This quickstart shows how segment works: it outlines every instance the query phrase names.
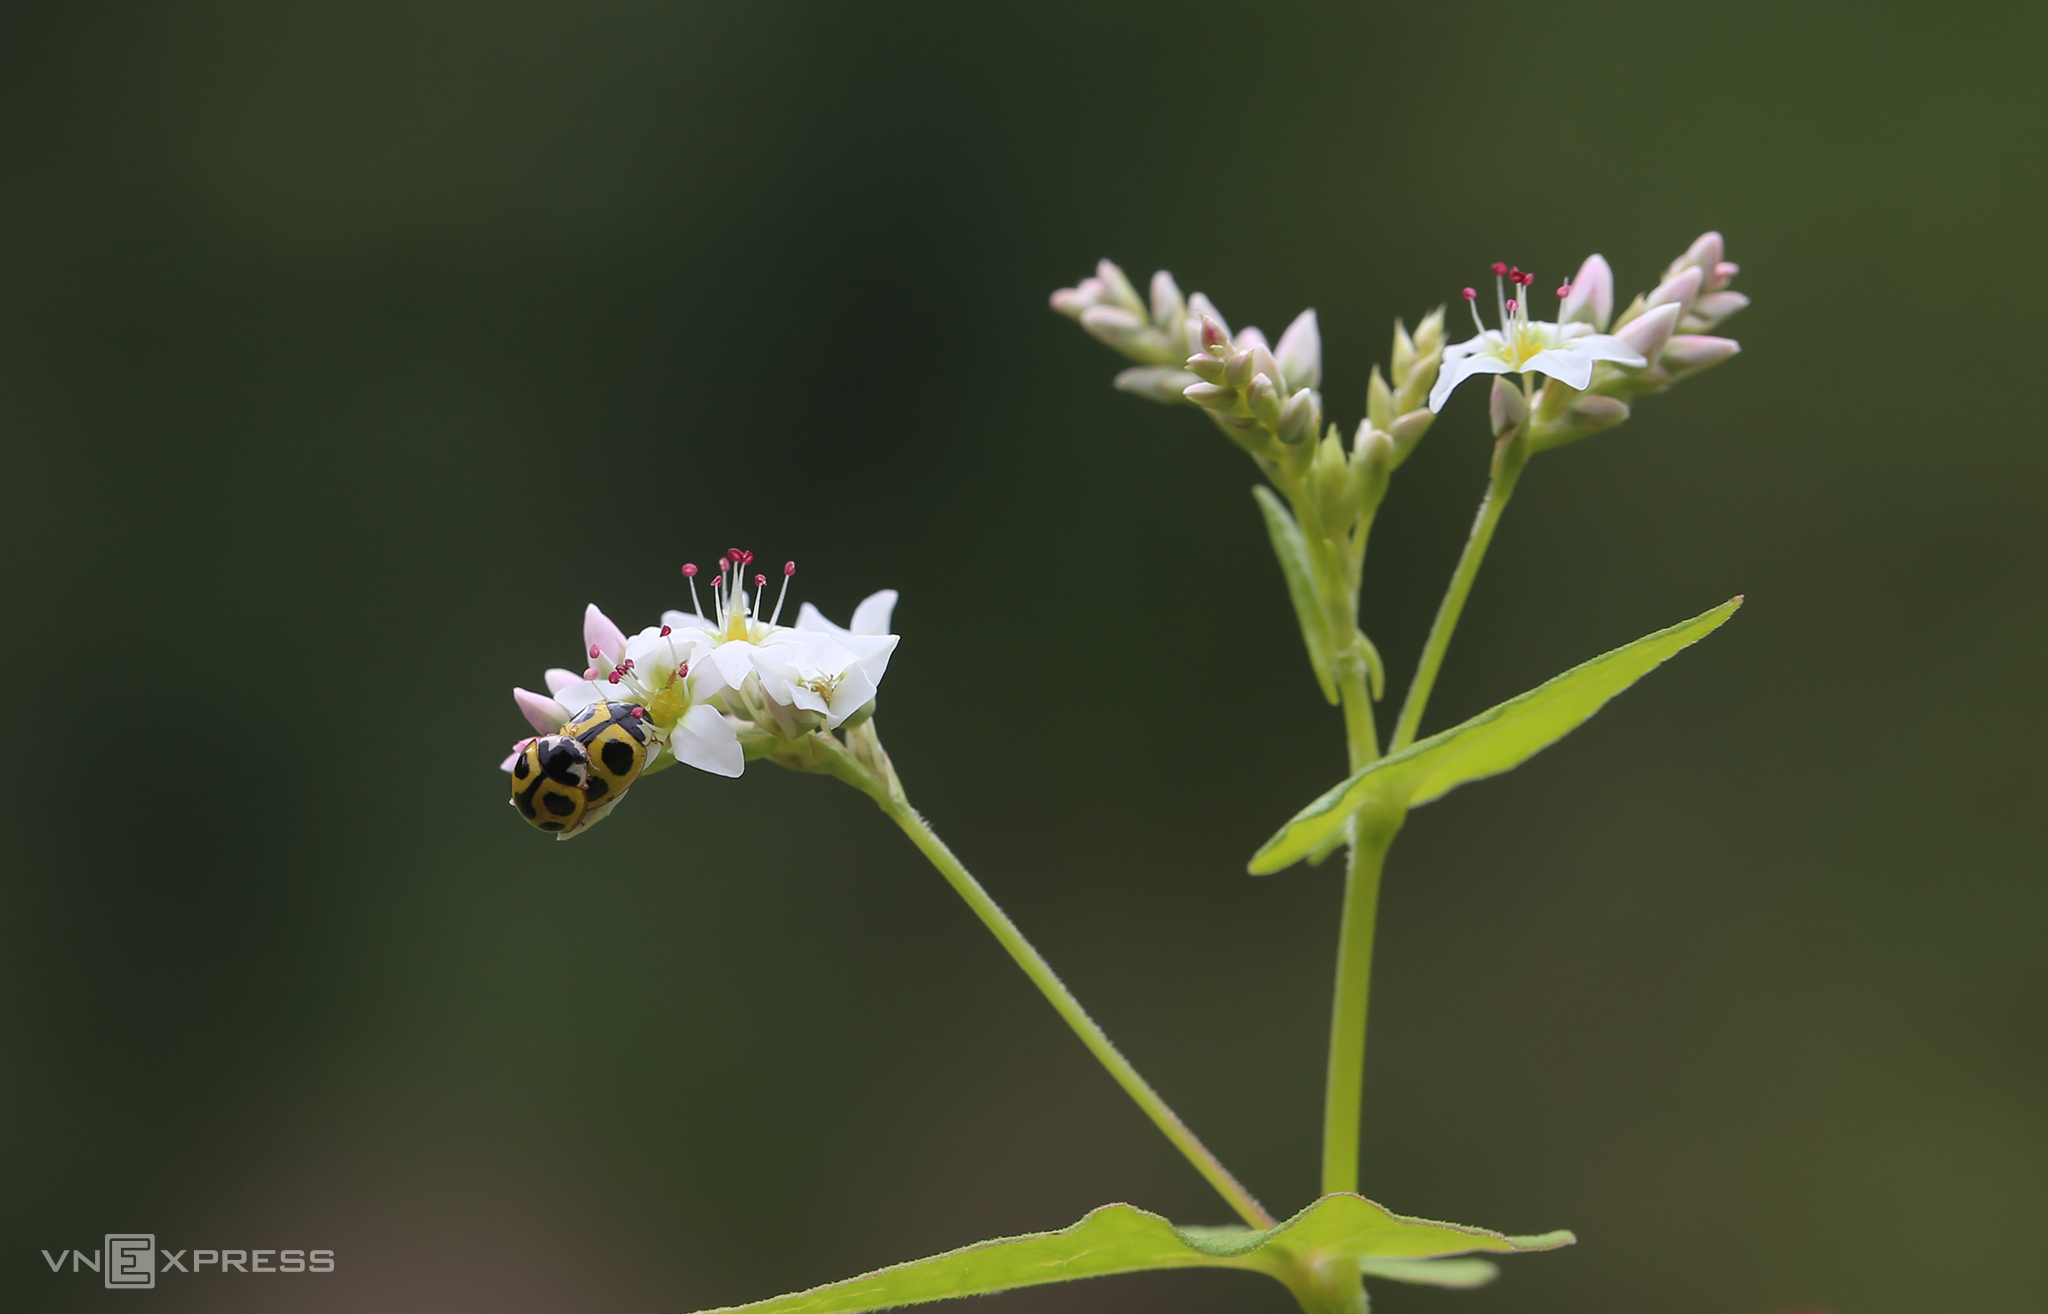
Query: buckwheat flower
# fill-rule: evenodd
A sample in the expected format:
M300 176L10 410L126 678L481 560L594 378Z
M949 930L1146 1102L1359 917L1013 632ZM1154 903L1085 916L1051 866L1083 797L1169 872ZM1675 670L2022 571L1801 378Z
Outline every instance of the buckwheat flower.
M581 676L561 667L548 670L545 679L551 693L546 698L523 689L514 689L515 702L539 734L551 734L575 716L604 700L641 706L652 735L647 766L652 766L664 748L683 763L717 775L736 777L742 773L744 758L735 727L713 703L728 687L716 666L701 665L693 671L690 660L698 644L666 627L648 628L630 639L594 603L586 609L584 629L588 666ZM527 741L522 741L502 766L508 772Z
M827 634L854 653L871 681L878 685L899 640L890 630L893 609L899 598L897 590L885 589L870 595L856 607L849 626L842 628L825 617L818 609L808 602L801 604L796 625L797 631Z
M746 570L754 554L732 548L721 559L718 577L711 585L713 606L707 616L697 592L696 568L685 567L695 610L664 612L663 623L692 640L699 661L718 670L730 691L723 701L728 710L789 739L819 728L834 729L872 700L899 639L887 631L897 593L884 589L862 602L850 630L832 624L808 602L801 605L795 627L779 623L795 563L786 563L776 603L765 619L760 617L768 576L753 574L753 594L748 594Z
M776 720L776 727L785 738L794 738L815 729L834 730L874 699L877 686L855 651L825 632L790 631L786 640L763 649L756 666L764 699L764 709Z
M1453 389L1473 375L1542 374L1579 390L1588 387L1595 364L1605 361L1636 368L1649 364L1646 356L1619 338L1598 332L1592 324L1580 320L1561 323L1531 320L1525 299L1535 276L1497 262L1494 268L1501 328L1489 331L1477 314L1475 289L1463 289L1478 332L1474 338L1447 348L1427 405L1432 412L1439 412ZM1516 298L1506 297L1504 283L1511 280L1522 294ZM1559 289L1562 300L1570 301L1570 286Z

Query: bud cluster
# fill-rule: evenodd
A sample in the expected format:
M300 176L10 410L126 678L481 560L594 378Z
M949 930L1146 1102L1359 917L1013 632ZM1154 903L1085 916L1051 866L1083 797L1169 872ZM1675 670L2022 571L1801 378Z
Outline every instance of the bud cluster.
M1636 297L1613 323L1612 336L1639 352L1649 363L1640 367L1601 363L1583 392L1550 378L1538 396L1528 434L1532 450L1544 450L1622 423L1630 416L1628 398L1662 391L1739 353L1740 343L1708 332L1749 303L1749 297L1728 287L1740 267L1726 260L1722 235L1708 231L1667 267L1657 287ZM1613 275L1604 257L1589 256L1563 294L1559 322L1585 322L1606 333L1613 308ZM1503 408L1513 411L1513 402L1495 396L1496 433L1502 432Z
M1053 308L1138 365L1119 374L1114 382L1122 390L1168 404L1192 403L1205 409L1227 434L1256 455L1278 462L1286 449L1313 439L1321 429L1321 339L1314 310L1303 311L1274 344L1254 326L1233 334L1219 310L1200 292L1184 297L1169 271L1155 272L1145 299L1116 264L1105 259L1098 263L1095 275L1051 295Z
M1368 384L1367 425L1388 435L1393 448L1395 466L1405 460L1436 417L1426 404L1441 367L1444 344L1444 310L1441 306L1425 317L1411 336L1402 321L1396 320L1387 378L1375 364Z

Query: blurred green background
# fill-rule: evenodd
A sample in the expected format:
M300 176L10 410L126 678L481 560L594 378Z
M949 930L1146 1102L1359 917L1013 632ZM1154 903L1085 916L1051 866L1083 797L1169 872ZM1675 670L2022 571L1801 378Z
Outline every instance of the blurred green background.
M1746 592L1742 615L1527 768L1416 814L1389 868L1368 1077L1367 1192L1404 1212L1583 1238L1475 1295L1378 1288L1393 1314L2036 1311L2048 1190L2048 893L2042 881L2042 443L2043 17L2027 6L485 4L18 6L0 62L0 442L6 445L10 847L0 888L0 1304L9 1309L655 1311L734 1304L1127 1200L1194 1222L1226 1211L1121 1096L897 832L849 789L756 766L738 783L667 773L581 843L547 843L509 814L496 761L523 728L507 690L570 658L588 600L634 628L680 598L676 566L736 543L801 563L798 591L841 619L874 587L904 591L879 724L914 797L1171 1101L1276 1210L1311 1198L1338 873L1242 874L1255 844L1342 771L1340 730L1312 684L1235 450L1198 419L1111 392L1117 361L1044 305L1103 254L1209 292L1237 325L1322 312L1332 413L1352 423L1394 315L1418 316L1501 257L1555 278L1600 249L1631 293L1709 226L1743 266L1742 357L1531 469L1481 581L1430 716L1439 728L1612 646ZM1399 475L1370 559L1366 624L1404 681L1482 485L1489 440L1475 387ZM39 1253L128 1229L180 1247L334 1247L331 1278L168 1278L149 1294L48 1272ZM1264 1278L1190 1272L994 1297L999 1313L1286 1311Z

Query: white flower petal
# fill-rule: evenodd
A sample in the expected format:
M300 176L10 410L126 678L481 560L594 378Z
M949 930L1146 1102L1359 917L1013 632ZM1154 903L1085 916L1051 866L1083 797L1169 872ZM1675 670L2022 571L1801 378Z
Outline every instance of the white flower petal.
M1595 358L1589 354L1570 348L1540 351L1523 366L1525 371L1541 373L1558 380L1575 389L1585 390L1590 381Z
M883 589L864 599L855 610L849 628L853 635L881 636L889 634L893 609L899 598L898 591L891 589Z
M715 622L696 613L677 610L669 610L662 613L662 623L678 631L702 631L708 634L714 634L718 631Z
M1478 354L1496 352L1504 345L1498 331L1488 330L1464 341L1447 347L1444 351L1443 362L1447 364Z
M827 730L834 729L874 698L876 691L874 683L860 667L854 667L841 678L834 689L827 708L828 713Z
M1430 395L1428 406L1432 412L1440 411L1451 392L1467 378L1477 374L1503 374L1515 372L1512 366L1495 356L1469 356L1455 362L1447 360L1442 367Z
M599 701L614 696L615 690L609 684L588 680L580 680L556 692L555 700L568 710L571 719L594 706Z
M672 731L669 741L670 750L680 762L715 775L737 778L743 773L744 753L733 726L713 708L699 704L691 708Z
M804 602L800 606L795 629L804 632L823 632L842 636L849 632L824 617L812 603Z
M744 641L730 641L710 649L704 656L717 669L728 687L739 688L755 667L761 650L751 643Z

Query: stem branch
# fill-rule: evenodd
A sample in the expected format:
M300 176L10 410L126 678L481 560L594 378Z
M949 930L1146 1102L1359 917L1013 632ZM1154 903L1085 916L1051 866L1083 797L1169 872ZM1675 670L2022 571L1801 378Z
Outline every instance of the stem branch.
M1526 457L1526 445L1518 435L1513 435L1498 448L1492 476L1471 532L1437 612L1392 735L1387 752L1396 754L1414 743L1424 711L1466 601L1497 526L1506 507Z
M1201 1141L1122 1055L1024 935L899 791L883 784L840 749L834 752L833 773L869 794L969 906L1113 1078L1247 1224L1261 1230L1273 1228L1277 1222Z

